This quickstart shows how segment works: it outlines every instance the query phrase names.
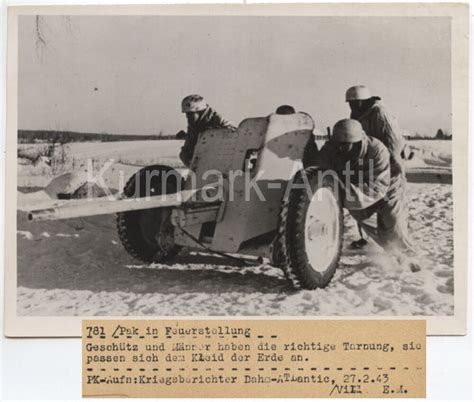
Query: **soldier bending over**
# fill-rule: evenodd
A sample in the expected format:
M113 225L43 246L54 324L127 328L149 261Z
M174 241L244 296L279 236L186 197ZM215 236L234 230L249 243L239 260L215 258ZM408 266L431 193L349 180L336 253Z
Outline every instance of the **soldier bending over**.
M325 144L318 155L318 166L324 171L332 171L337 174L342 188L343 207L347 209L363 230L400 263L407 264L413 272L419 271L421 268L417 260L408 235L408 225L403 193L405 180L401 180L398 174L394 175L391 163L390 153L380 140L366 135L361 124L355 119L344 119L335 124L330 141ZM369 220L375 213L377 218L377 226L371 225Z

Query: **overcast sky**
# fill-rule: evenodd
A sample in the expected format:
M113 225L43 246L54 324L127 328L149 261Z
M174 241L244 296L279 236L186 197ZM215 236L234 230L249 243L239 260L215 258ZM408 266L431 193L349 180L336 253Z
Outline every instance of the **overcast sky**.
M297 109L310 113L320 131L349 115L348 105L344 101L345 89L356 84L366 84L374 95L379 95L398 118L403 129L433 136L438 128L451 129L451 83L450 22L448 18L304 17L127 17L53 16L43 17L41 27L45 45L39 44L36 30L35 17L24 16L19 19L19 129L49 129L104 133L156 134L161 131L172 135L187 125L179 107L183 96L193 93L202 94L213 107L225 117L239 123L243 118L270 114L279 104L292 104Z

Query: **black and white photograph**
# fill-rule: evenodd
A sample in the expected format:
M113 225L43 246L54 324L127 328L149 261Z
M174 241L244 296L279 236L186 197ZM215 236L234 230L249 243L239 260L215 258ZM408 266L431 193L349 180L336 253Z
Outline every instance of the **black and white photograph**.
M453 123L453 115L467 112L467 104L454 111L453 85L457 77L453 68L452 17L444 16L259 15L255 14L117 15L46 14L18 15L17 59L16 180L16 230L14 307L19 318L150 317L289 317L454 318L457 310L463 322L465 283L464 228L459 226L459 249L455 247L455 210L466 205L463 199L457 206L453 187L456 158L463 164L468 127ZM435 331L460 331L458 326Z

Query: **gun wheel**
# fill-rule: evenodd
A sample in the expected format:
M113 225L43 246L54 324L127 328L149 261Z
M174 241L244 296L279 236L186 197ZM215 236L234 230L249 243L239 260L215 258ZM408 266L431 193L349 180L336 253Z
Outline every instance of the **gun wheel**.
M153 208L144 210L122 212L117 214L117 228L119 237L124 247L129 254L136 259L147 263L164 262L175 256L181 248L174 244L174 228L170 222L171 208ZM176 193L178 187L179 173L166 166L157 165L143 168L130 178L123 191L124 197L131 198Z
M338 183L331 177L325 177L320 184L318 177L318 170L314 168L309 168L299 174L294 182L300 184L306 184L311 191L306 190L300 186L290 191L288 202L284 204L287 210L282 215L287 217L281 222L285 224L284 233L284 252L286 260L284 266L284 270L287 276L296 287L307 289L323 288L329 284L337 268L341 253L343 237L343 217L341 205L338 196ZM306 180L301 176L306 174Z

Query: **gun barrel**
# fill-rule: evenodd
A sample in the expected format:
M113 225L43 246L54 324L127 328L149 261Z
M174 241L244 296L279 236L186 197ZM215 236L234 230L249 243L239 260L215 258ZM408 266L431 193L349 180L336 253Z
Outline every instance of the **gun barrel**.
M174 207L179 206L192 199L199 189L186 190L173 194L161 195L139 198L132 198L126 199L101 197L103 198L72 200L63 200L55 201L50 207L28 211L28 219L33 221L54 220L67 219L116 213L120 212L133 211L154 208Z

